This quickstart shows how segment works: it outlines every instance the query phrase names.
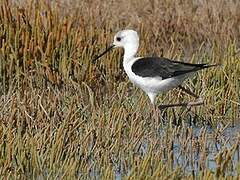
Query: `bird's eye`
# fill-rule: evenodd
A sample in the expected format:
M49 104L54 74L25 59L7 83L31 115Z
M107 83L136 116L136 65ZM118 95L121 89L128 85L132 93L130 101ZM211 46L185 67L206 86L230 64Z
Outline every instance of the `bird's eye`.
M121 41L121 37L117 37L116 39L117 41Z

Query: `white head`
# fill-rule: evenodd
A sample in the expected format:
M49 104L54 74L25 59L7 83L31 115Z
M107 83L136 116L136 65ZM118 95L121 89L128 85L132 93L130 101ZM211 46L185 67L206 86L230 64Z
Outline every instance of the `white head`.
M139 44L139 38L137 32L133 30L124 30L117 32L115 36L114 37L113 45L116 47L121 47L125 48L123 47L130 45L128 44L132 45L133 44L138 46Z
M116 47L123 47L124 49L124 59L132 58L137 52L139 45L139 37L136 31L132 30L121 30L123 31L119 31L114 37L113 46Z
M117 32L114 38L112 45L105 51L94 59L95 60L99 58L107 52L113 48L118 47L123 47L124 49L124 60L127 60L133 58L137 52L139 44L139 37L136 31L132 30L123 30L118 32Z

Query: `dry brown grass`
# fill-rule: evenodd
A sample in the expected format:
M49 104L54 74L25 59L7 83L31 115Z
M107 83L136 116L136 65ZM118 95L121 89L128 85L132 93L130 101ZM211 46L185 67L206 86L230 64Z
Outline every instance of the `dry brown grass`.
M76 1L78 0L52 2L48 1L22 1L18 3L2 0L0 6L0 121L0 174L5 177L18 178L95 178L112 179L117 176L128 179L183 178L192 179L196 177L206 179L239 176L239 148L238 144L239 136L235 133L225 136L225 126L238 124L239 118L240 72L239 43L239 27L240 15L238 10L240 2L222 0L202 1L167 1L147 0L119 1ZM205 105L188 110L184 108L172 109L162 112L163 120L160 124L154 122L148 100L142 92L131 85L121 67L122 51L115 50L93 65L91 59L108 45L117 31L126 28L133 28L139 32L141 39L140 55L162 54L167 57L192 62L222 63L222 67L202 72L192 80L187 81L186 85L205 98ZM159 103L177 102L191 99L187 96L176 90L159 96ZM215 128L202 127L198 129L197 125L210 125ZM209 164L214 161L214 168Z

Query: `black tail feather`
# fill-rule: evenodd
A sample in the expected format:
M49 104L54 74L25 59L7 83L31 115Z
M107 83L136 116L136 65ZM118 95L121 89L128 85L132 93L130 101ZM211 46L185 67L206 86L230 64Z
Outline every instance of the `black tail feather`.
M210 65L206 64L202 67L205 68L207 68L219 66L222 67L222 64L214 64Z

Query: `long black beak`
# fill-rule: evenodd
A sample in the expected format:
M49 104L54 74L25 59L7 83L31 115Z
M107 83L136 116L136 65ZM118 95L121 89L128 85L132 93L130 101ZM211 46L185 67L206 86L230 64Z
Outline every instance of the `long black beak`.
M94 58L93 61L94 62L105 54L109 51L114 48L115 45L112 44L111 46L107 48L104 52Z

